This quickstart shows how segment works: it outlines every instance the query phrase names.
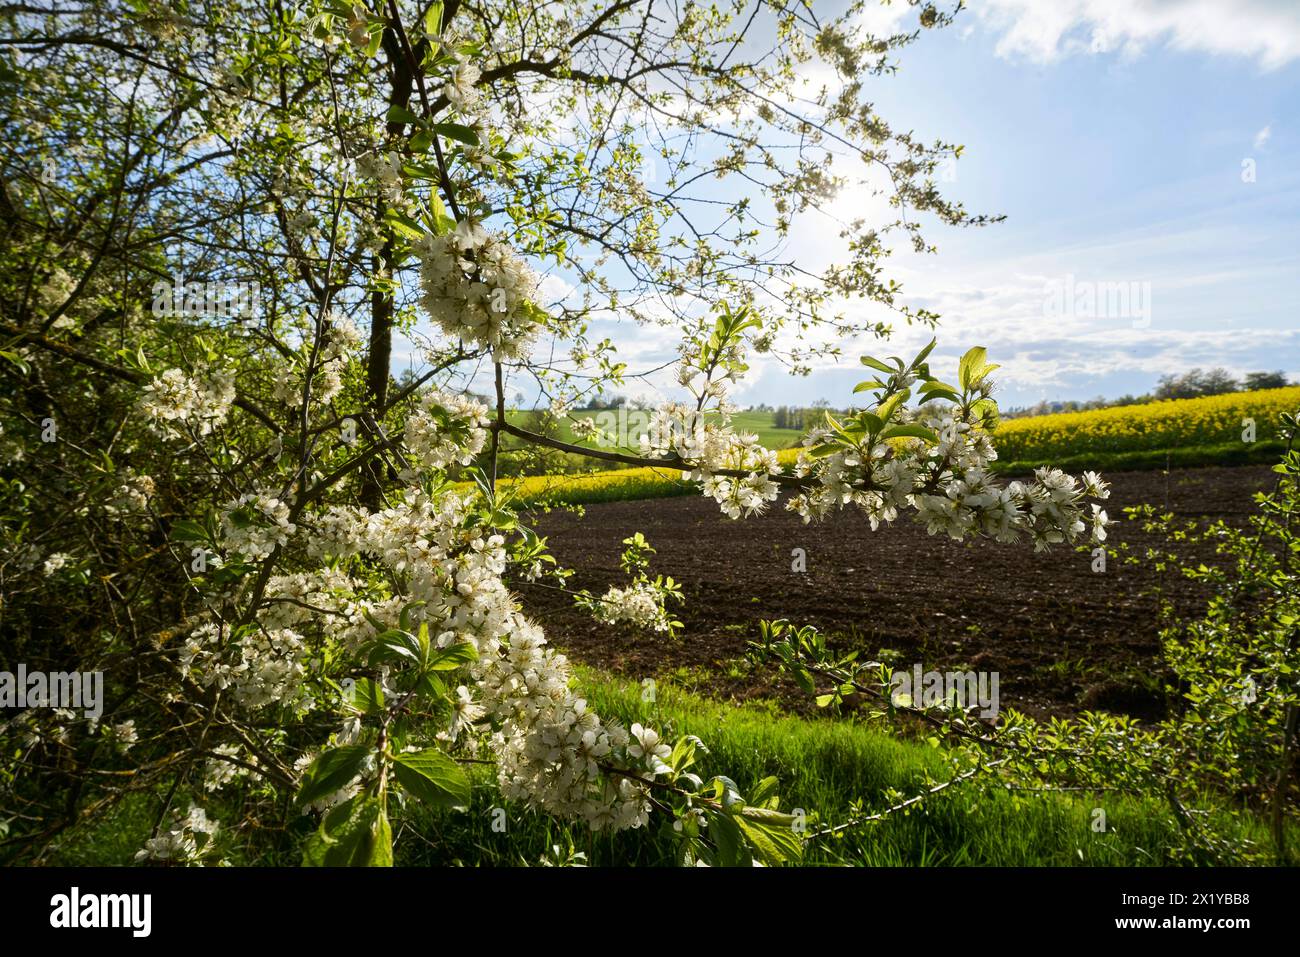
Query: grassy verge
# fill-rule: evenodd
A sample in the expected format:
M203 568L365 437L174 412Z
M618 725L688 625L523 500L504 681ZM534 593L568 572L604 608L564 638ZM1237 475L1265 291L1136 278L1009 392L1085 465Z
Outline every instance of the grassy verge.
M746 790L768 775L778 776L783 809L798 807L832 825L848 819L854 800L865 800L872 809L883 805L890 787L909 793L923 785L927 771L942 781L947 775L944 751L923 741L904 739L880 728L843 719L787 717L766 706L715 702L660 682L654 704L642 702L642 686L581 667L578 681L592 709L623 722L648 719L670 736L686 732L700 736L709 749L698 769L702 775L726 774ZM1149 865L1168 863L1174 827L1162 803L1123 796L1047 793L993 789L981 792L954 788L884 822L860 826L808 846L804 864L891 866L974 865L1018 866ZM477 863L496 866L535 865L556 845L583 851L592 865L672 865L675 843L666 828L601 836L502 800L490 767L472 766L475 801L466 813L431 811L422 806L392 809L400 865L435 866ZM139 793L120 804L109 814L59 838L50 863L75 866L128 864L149 835L162 795ZM235 844L245 845L228 859L234 865L295 865L298 845L311 827L311 819L288 810L284 830L241 832ZM209 814L229 828L242 817L234 794L221 794L204 802ZM1239 836L1267 844L1266 827L1246 822ZM1092 831L1095 807L1106 811L1106 833Z
M806 865L851 864L877 866L988 865L1004 866L1149 865L1168 863L1174 827L1162 803L1121 796L1047 793L994 789L982 793L955 789L930 798L911 813L853 829L807 848ZM702 759L701 774L727 774L745 790L770 774L780 778L783 808L800 807L832 824L845 820L855 799L880 807L889 787L909 792L921 786L927 770L941 780L947 775L943 751L922 741L904 740L881 729L849 721L781 716L766 708L713 702L661 683L654 706L641 702L642 687L585 669L581 673L581 685L591 708L626 723L647 717L672 734L692 733L702 737L711 752ZM594 865L671 865L674 842L666 831L592 836L583 828L569 828L518 806L502 805L492 780L483 774L469 815L418 813L404 825L420 837L406 842L402 857L406 864L446 864L471 859L505 865L538 862L553 844L582 850ZM493 831L493 807L505 806L505 832ZM1242 837L1267 842L1266 827L1248 825ZM1107 832L1093 832L1094 808L1105 810Z

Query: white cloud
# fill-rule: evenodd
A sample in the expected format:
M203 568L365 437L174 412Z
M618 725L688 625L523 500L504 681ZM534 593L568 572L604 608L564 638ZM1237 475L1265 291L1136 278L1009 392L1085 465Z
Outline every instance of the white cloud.
M877 36L887 36L907 30L902 21L910 16L915 19L915 13L905 2L889 3L866 4L857 16L857 26Z
M960 351L981 344L1002 367L997 376L1003 400L1009 405L1026 405L1042 399L1085 398L1148 391L1162 374L1220 366L1237 375L1261 369L1282 369L1294 378L1300 370L1300 331L1274 308L1278 299L1295 295L1298 260L1291 251L1277 250L1247 227L1191 220L1158 222L1077 242L1054 242L1032 252L959 261L906 256L890 271L907 289L907 302L942 314L932 366L941 377L953 375ZM809 379L791 379L780 365L767 357L753 357L753 371L736 395L741 403L806 404L819 397L843 403L861 376L858 354L911 356L936 333L898 323L890 341L843 342L843 359L817 361ZM872 305L852 303L846 309L855 318L889 318ZM1069 224L1060 224L1060 238L1069 238Z
M1263 149L1270 139L1272 134L1271 125L1267 125L1258 131L1254 138L1254 147L1257 151Z
M974 5L985 25L1000 33L997 54L1010 58L1021 57L1044 64L1072 54L1116 52L1135 57L1151 46L1166 45L1177 50L1241 56L1256 60L1263 69L1275 69L1300 57L1300 3L1292 0L1056 0L978 0Z

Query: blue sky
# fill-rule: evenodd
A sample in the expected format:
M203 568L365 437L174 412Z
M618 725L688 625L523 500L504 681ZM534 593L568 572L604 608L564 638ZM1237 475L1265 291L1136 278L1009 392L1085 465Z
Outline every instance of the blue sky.
M914 300L943 314L939 339L954 352L975 339L1003 362L1002 400L1010 404L1147 390L1160 373L1220 364L1238 372L1281 368L1300 378L1300 176L1300 51L1268 54L1245 37L1221 50L1225 28L1206 18L1202 48L1179 48L1172 33L1155 34L1143 44L1093 52L1094 22L1082 15L1058 42L1010 48L1020 21L994 15L979 0L954 28L925 35L902 59L903 72L873 93L883 115L967 146L948 191L974 211L1005 213L1007 222L983 230L933 230L938 256L901 258L906 288ZM1129 316L1045 314L1044 298L1072 282L1076 290L1089 283L1124 283L1134 293ZM1225 23L1250 14L1246 4L1219 3ZM1300 42L1300 4L1290 4L1293 41ZM1042 0L1061 11L1104 5ZM819 382L839 381L842 374L829 369ZM899 335L899 347L916 336ZM1242 181L1253 164L1253 182Z
M1006 214L1006 222L981 229L955 229L931 223L926 235L938 254L895 253L887 274L902 281L908 301L942 314L932 365L941 376L970 345L983 345L1000 364L999 399L1008 406L1149 391L1161 374L1220 365L1236 373L1279 369L1300 378L1300 0L971 0L953 27L927 32L901 55L898 75L869 80L867 96L894 127L966 146L945 191L973 212ZM739 404L808 404L819 398L845 404L862 373L856 355L915 352L932 334L902 326L888 343L846 343L844 360L819 364L808 377L793 377L775 362L756 356L750 376L733 394ZM669 331L612 320L595 323L596 336L610 335L633 370L656 367L672 357L676 337ZM787 244L803 266L815 269L837 258L835 223L811 212L796 221ZM865 188L846 190L835 204L844 219L887 215ZM900 0L867 14L873 27L912 29L917 11ZM626 391L649 398L674 391L666 375Z

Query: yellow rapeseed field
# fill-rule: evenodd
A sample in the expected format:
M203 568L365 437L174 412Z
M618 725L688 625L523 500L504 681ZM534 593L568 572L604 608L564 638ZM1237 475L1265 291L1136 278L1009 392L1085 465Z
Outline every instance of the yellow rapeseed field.
M1159 452L1242 445L1248 419L1253 421L1256 443L1277 439L1280 413L1300 410L1300 385L1285 388L1226 394L1202 398L1164 401L1089 411L1003 420L994 432L1000 462L1040 463L1082 455L1134 452ZM533 476L500 480L499 487L513 491L520 505L550 502L577 504L645 499L699 492L695 483L684 482L678 469L641 467L582 474ZM780 450L778 459L785 467L794 463L798 448Z
M1256 442L1277 439L1280 413L1295 412L1300 405L1300 385L1284 388L1224 394L1200 398L1158 401L1147 404L1006 420L995 431L995 444L1001 461L1035 460L1086 453L1108 453L1161 450L1224 445L1241 441L1249 419L1254 422Z
M682 472L677 469L642 467L572 475L543 475L501 480L497 486L513 491L520 503L534 503L551 501L575 504L654 498L677 494L698 493L698 485L682 480ZM798 448L778 451L778 460L784 465L793 464L798 454Z

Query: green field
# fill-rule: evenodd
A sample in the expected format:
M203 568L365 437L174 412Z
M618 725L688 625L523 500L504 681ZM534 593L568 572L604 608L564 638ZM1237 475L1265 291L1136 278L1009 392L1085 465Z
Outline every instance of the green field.
M760 443L769 448L784 449L796 444L802 436L801 430L778 428L773 424L774 414L770 412L743 411L732 416L732 424L737 430L757 433ZM594 441L580 440L575 436L570 419L556 419L552 436L564 442L589 448L605 448L613 451L636 452L636 436L645 420L645 413L638 410L626 410L623 420L629 425L623 431L626 438L622 445L599 445ZM610 422L616 435L620 418L619 410L589 410L580 409L571 411L570 416L575 419L594 419L600 426ZM525 428L535 428L529 421L536 414L525 411L508 412L508 421Z

